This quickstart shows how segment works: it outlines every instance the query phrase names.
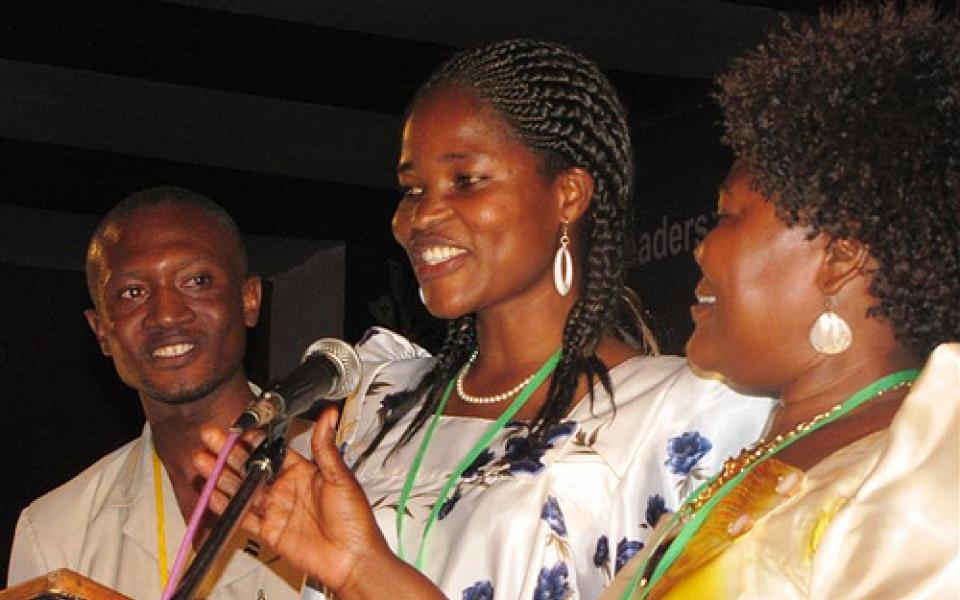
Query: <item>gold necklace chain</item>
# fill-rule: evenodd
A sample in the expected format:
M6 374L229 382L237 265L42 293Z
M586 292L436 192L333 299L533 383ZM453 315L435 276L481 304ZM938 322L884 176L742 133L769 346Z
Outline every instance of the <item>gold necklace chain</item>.
M762 439L755 444L741 451L739 455L726 461L720 473L703 484L694 495L681 505L650 547L659 557L648 556L639 567L622 595L621 600L632 598L639 592L639 598L647 598L651 584L655 587L664 575L687 549L688 545L726 495L759 463L787 447L798 439L823 427L839 420L866 403L891 391L909 387L919 375L919 369L913 368L895 372L876 380L858 391L841 403L797 425L788 432L768 441Z
M822 421L831 417L842 409L842 404L836 404L831 408L797 425L787 433L778 435L769 441L762 439L752 445L745 448L735 457L728 458L724 463L721 472L711 481L694 497L686 501L680 508L681 515L688 518L695 513L706 503L729 481L741 473L757 461L764 459L776 453L781 445L803 435ZM908 388L912 385L913 380L907 380L885 389L881 390L867 400L872 400L880 396L899 389Z

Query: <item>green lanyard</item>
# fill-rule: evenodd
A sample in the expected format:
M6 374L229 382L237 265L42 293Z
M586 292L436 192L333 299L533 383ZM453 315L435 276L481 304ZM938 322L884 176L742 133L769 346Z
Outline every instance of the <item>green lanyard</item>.
M524 405L528 399L548 377L556 367L560 358L561 350L557 349L539 369L517 397L497 420L490 425L484 434L465 455L449 477L432 508L424 527L421 543L414 566L421 571L427 545L428 535L451 491L463 473L476 459L508 422ZM421 443L407 476L398 502L396 523L397 537L397 555L405 561L403 546L402 527L407 503L416 479L417 474L433 436L441 414L454 388L456 377L454 377L447 386Z
M782 442L766 455L752 463L718 490L683 526L676 538L672 541L651 575L649 581L636 600L644 600L656 584L683 552L691 539L697 532L720 501L760 464L794 442L839 419L871 399L890 389L916 379L919 373L919 369L908 369L891 374L877 380L856 392L840 405L836 412L795 436ZM620 600L629 600L637 590L648 565L642 564L633 576ZM682 507L672 517L668 529L673 528L681 517ZM704 487L710 484L711 479L696 489L688 498L696 498Z

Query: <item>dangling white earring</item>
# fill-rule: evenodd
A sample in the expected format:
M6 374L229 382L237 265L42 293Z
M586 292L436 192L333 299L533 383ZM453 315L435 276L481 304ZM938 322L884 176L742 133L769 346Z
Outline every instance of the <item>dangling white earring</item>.
M832 296L827 298L825 310L819 316L811 328L809 334L809 342L814 349L821 354L830 355L840 354L849 348L852 342L852 332L849 326L843 318L831 309L833 302Z
M560 245L555 256L554 267L554 281L557 292L562 296L566 296L569 292L572 286L573 276L573 260L569 249L570 241L568 233L568 223L563 221L560 239L559 241Z

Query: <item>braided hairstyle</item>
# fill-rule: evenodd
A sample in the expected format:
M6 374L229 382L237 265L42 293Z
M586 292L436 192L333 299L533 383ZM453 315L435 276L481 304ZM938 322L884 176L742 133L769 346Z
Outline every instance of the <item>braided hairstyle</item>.
M798 223L833 238L854 238L865 244L879 265L869 291L878 300L867 315L890 320L900 344L923 357L941 342L960 339L960 22L956 14L941 16L930 2L908 2L900 8L886 1L878 5L847 4L836 14L821 14L819 27L786 25L753 52L734 62L730 72L719 78L717 98L724 112L725 141L750 170L758 189L772 200L781 219L789 225Z
M615 326L624 295L622 254L633 179L633 153L624 109L609 81L594 62L556 43L514 38L457 54L439 68L418 91L410 105L407 116L433 91L450 86L462 86L487 103L510 127L515 135L541 158L544 175L551 178L566 168L581 167L593 177L594 190L581 237L584 251L584 273L582 294L568 315L563 338L560 361L551 380L547 400L531 424L531 442L543 444L550 430L569 412L580 377L587 376L593 402L593 385L598 379L613 399L607 367L594 353L603 335ZM411 394L388 414L379 435L363 454L361 461L374 450L385 434L417 404L421 408L399 440L398 447L410 441L437 408L446 383L456 375L477 345L474 314L467 314L449 322L447 336L434 365Z

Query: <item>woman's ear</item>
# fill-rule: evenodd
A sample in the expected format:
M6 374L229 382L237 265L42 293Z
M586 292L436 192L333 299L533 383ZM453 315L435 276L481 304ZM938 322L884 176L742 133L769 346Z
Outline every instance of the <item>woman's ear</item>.
M867 268L871 258L867 246L860 241L850 238L837 238L827 244L817 277L817 285L825 295L830 296L835 295L849 282L855 278L874 271Z
M592 176L584 169L580 167L571 167L562 171L554 178L553 187L558 204L559 214L562 221L570 223L576 222L589 208L594 188L594 181Z

